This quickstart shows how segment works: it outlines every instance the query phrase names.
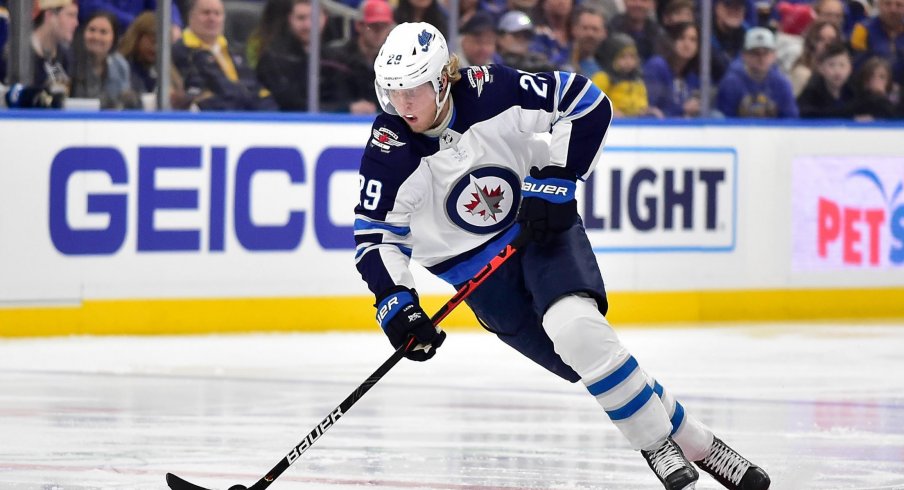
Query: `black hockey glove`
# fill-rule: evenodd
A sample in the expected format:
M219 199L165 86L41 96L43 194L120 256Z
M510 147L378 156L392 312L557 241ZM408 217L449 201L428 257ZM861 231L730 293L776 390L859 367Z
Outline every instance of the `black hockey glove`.
M566 230L574 224L577 219L577 208L575 199L576 177L571 171L561 167L547 166L541 170L535 167L531 169L530 176L526 178L522 187L522 200L517 218L523 229L533 240L541 242L547 241L554 235Z
M446 333L435 326L429 317L419 305L417 293L413 290L400 286L389 290L377 303L377 319L388 338L394 348L398 348L404 344L412 334L416 339L417 347L410 349L406 354L406 358L417 361L425 361L433 357L438 349L446 338Z

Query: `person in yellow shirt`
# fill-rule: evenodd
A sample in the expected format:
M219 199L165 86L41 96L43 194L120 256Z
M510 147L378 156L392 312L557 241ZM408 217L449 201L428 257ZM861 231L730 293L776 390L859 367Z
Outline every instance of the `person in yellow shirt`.
M181 39L174 44L172 52L173 62L184 79L186 91L192 98L192 104L203 110L276 110L277 106L270 95L258 82L254 72L241 54L243 50L231 50L223 34L225 15L222 0L194 0L190 8L188 26Z
M606 44L607 48L603 56L604 68L592 76L592 82L604 92L610 99L613 105L614 115L620 117L638 117L650 114L647 91L640 68L640 60L636 46L632 38L624 34L614 34Z

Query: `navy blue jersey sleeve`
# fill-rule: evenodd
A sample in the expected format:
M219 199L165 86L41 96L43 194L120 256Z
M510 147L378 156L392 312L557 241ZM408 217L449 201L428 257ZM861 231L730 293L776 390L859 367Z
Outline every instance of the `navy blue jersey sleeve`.
M407 130L402 121L384 114L379 116L374 123L359 169L359 201L355 209L354 231L356 246L356 266L369 288L376 296L393 287L400 285L413 288L414 282L408 268L411 252L410 214L417 206L424 193L423 177L416 174L421 159L411 148Z

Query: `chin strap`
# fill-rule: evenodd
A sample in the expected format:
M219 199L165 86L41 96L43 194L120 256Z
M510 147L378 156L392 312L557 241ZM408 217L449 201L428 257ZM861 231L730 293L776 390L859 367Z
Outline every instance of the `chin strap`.
M440 101L440 93L438 90L435 97L436 108L437 106L436 114L431 124L436 123L437 120L442 111L442 109L449 97L451 90L451 84L447 77L443 88L445 89L444 94Z

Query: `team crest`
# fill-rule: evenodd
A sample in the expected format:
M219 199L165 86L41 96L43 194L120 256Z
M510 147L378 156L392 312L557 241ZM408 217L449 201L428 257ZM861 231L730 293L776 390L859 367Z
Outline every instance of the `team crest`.
M424 29L418 36L418 41L421 47L423 52L428 52L430 44L434 38L433 34Z
M372 133L373 135L371 142L372 145L380 148L382 152L387 153L394 147L400 147L405 145L406 143L399 141L399 136L394 132L384 127L380 127L379 129L373 129Z
M473 66L468 68L467 75L468 80L471 86L476 89L479 98L485 84L492 83L493 79L488 66Z
M515 173L506 168L491 166L487 166L476 169L460 178L452 188L446 199L446 209L449 219L458 226L467 231L480 234L489 234L498 232L507 227L514 220L520 200L519 179Z

